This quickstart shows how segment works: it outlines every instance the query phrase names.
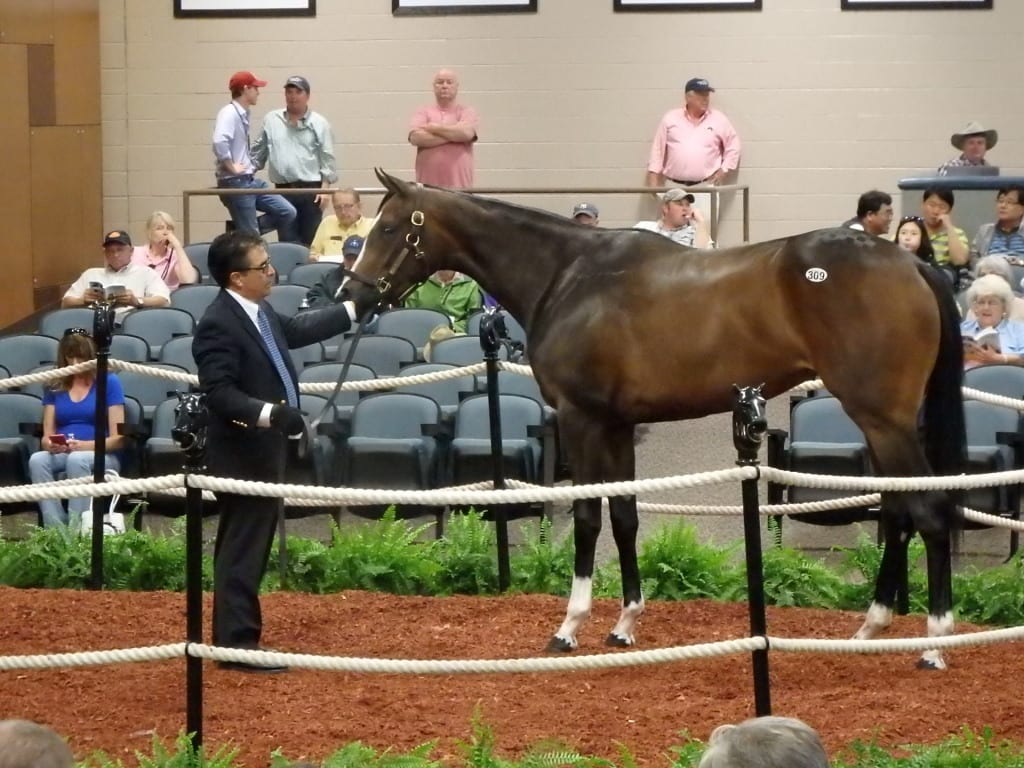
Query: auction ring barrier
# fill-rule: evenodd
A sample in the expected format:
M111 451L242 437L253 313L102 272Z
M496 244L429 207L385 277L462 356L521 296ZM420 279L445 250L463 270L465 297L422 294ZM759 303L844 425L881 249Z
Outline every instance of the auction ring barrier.
M202 660L241 661L262 666L286 665L326 671L426 674L526 673L600 669L664 663L749 652L753 655L755 708L757 716L771 714L768 651L834 653L887 653L941 649L1024 640L1024 626L944 637L836 641L810 638L776 638L767 634L760 555L759 516L807 511L807 505L759 505L758 480L809 487L880 492L965 489L1024 482L1024 470L951 477L885 478L803 474L757 464L758 439L750 440L751 431L737 428L743 417L738 408L734 412L734 436L739 457L737 468L655 479L551 488L510 482L508 489L487 488L487 484L423 491L336 488L244 481L198 474L196 457L188 454L185 473L152 478L85 482L66 481L0 489L0 502L163 491L185 492L188 498L187 527L187 642L150 647L29 656L0 656L0 670L31 669L186 658L187 729L196 748L202 745ZM378 503L475 504L512 503L632 495L646 491L696 487L738 480L743 484L743 506L718 508L720 514L744 514L751 636L713 643L565 658L533 658L502 660L399 660L334 657L223 648L202 644L201 541L202 492L218 491L350 505ZM52 371L0 379L0 389L47 380L90 368L94 361ZM1024 524L964 508L965 518L988 525L1024 531ZM831 509L875 503L878 493L813 503ZM964 389L964 395L1024 411L1024 402ZM112 369L144 369L164 376L167 371L110 360ZM672 507L672 511L710 508L649 505L654 508ZM192 383L193 376L177 373L172 378ZM529 366L516 366L518 373L529 373ZM809 382L805 389L820 388L820 382ZM465 375L465 368L447 374Z

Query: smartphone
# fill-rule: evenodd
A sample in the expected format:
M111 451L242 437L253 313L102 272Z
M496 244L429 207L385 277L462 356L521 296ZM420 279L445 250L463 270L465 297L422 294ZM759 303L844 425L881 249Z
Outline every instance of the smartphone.
M126 293L126 288L122 285L111 285L106 288L106 295L110 297L118 296Z
M57 445L67 445L67 435L60 433L56 433L51 435L50 436L50 442Z
M102 283L97 281L91 281L89 284L89 288L100 292L104 292L104 287Z

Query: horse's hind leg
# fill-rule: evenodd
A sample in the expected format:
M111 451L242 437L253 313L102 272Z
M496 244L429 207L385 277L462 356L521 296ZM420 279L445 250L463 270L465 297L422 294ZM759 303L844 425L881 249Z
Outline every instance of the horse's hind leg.
M861 627L855 635L855 639L874 639L891 624L897 589L907 570L909 542L914 533L903 503L898 494L883 494L880 525L883 531L883 552L872 601Z
M633 479L634 459L631 427L612 427L594 420L566 404L559 408L559 427L568 449L574 483L586 483ZM602 524L600 499L577 499L573 504L575 555L574 576L565 619L546 647L551 651L572 651L578 644L576 635L590 614L592 603L592 585L597 543ZM636 558L635 544L637 525L635 498L630 511L626 499L613 499L613 530L622 563L624 600L623 614L608 640L610 644L627 645L632 642L633 627L643 608Z
M899 568L906 569L906 555L909 533L900 533L901 530L917 530L925 543L928 581L928 637L941 637L953 633L950 536L955 510L949 496L944 491L902 493L892 506L896 509L898 540L896 548L905 550L889 559L890 536L887 522L886 548L873 603L858 637L872 637L890 617L900 574ZM878 473L887 476L923 476L932 474L914 430L866 431ZM918 666L927 669L945 669L946 664L940 650L932 649L923 653ZM900 516L906 517L899 523Z

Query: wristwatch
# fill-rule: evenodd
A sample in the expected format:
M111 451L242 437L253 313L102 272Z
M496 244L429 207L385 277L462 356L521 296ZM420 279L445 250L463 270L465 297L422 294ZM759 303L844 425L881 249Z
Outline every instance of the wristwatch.
M143 307L144 301L141 297L136 297L136 306L139 308Z

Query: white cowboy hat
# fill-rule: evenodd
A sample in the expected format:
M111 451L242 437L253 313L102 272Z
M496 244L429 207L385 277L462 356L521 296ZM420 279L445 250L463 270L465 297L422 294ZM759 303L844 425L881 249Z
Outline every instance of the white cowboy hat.
M986 142L986 149L990 149L994 147L998 140L998 134L996 130L992 129L987 129L980 123L975 121L971 121L962 129L951 136L951 142L954 147L962 150L964 142L967 137L975 135L984 135Z

